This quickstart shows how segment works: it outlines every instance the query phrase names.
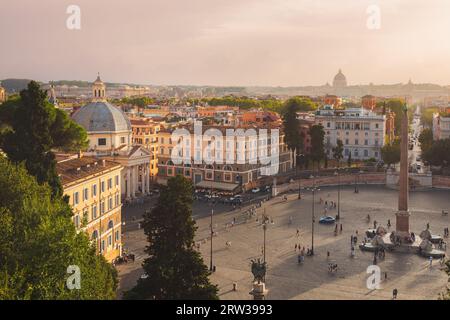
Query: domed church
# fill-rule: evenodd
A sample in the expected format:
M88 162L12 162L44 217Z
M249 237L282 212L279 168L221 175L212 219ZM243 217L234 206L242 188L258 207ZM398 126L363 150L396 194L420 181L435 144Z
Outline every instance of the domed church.
M347 87L347 81L345 76L342 72L340 68L338 72L335 76L333 82L333 87L338 88L342 88Z
M132 129L131 124L128 118L121 109L113 105L106 100L106 87L99 75L92 86L92 101L73 114L73 119L87 131L89 142L87 154L92 156L117 162L121 164L124 168L121 175L122 197L126 199L130 199L150 193L149 177L150 167L150 151L137 145L132 145Z

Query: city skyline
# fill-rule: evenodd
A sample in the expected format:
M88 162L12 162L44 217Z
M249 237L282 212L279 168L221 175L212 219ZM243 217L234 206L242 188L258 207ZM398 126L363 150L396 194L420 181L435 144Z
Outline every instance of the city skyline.
M0 16L0 34L5 44L0 61L1 78L30 78L45 82L60 79L92 81L92 76L99 72L110 82L156 85L267 86L288 87L331 84L338 70L342 69L350 85L407 83L410 78L414 83L450 84L450 66L446 63L450 48L442 35L450 26L445 14L450 4L442 0L434 0L432 5L415 0L375 1L339 1L339 5L331 1L273 1L192 1L188 3L176 1L148 1L134 0L123 3L79 0L75 3L64 1L54 2L47 0L37 3L25 0L4 3ZM81 30L69 30L66 26L67 6L77 4L81 10ZM366 25L373 12L368 9L374 4L380 9L380 29L371 29Z

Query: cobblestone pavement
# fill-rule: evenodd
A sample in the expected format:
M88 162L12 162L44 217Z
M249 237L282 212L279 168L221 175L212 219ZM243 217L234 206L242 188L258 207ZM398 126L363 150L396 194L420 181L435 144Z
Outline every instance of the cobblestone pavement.
M343 232L334 236L334 225L323 225L316 223L324 213L323 204L319 204L320 198L324 201L337 201L337 188L324 188L316 194L316 220L314 238L314 257L306 257L304 264L298 265L295 244L307 247L311 247L311 217L312 197L309 191L302 192L302 199L298 200L296 194L288 195L288 201L283 201L281 197L274 198L257 209L257 216L248 216L244 214L245 208L239 211L225 212L214 215L213 262L217 269L211 277L212 282L218 284L220 299L251 299L250 293L253 276L250 271L250 259L262 258L263 232L261 224L261 215L265 209L267 214L273 219L273 224L269 224L266 233L266 258L268 265L266 284L268 290L267 299L390 299L394 288L398 289L398 299L436 299L447 283L447 275L441 269L439 262L435 260L431 269L427 260L419 256L399 253L386 253L386 258L378 263L382 273L382 281L380 290L368 290L365 282L369 276L366 272L368 266L372 264L373 254L357 250L354 258L350 258L350 237L358 232L358 243L363 239L365 230L373 226L373 220L377 220L379 224L386 226L388 218L395 228L395 209L397 205L397 192L383 187L369 186L360 186L358 195L354 193L352 187L341 187L341 219L339 223L343 223ZM449 191L434 190L410 193L411 228L413 232L420 233L429 222L432 234L443 234L444 227L449 227L450 217L441 215L441 210L450 208ZM143 251L146 244L142 230L126 232L123 239L127 247L137 255L136 263L118 266L120 277L120 291L131 288L142 272L140 265L145 257ZM209 267L210 255L210 220L208 216L197 219L198 229L196 238L205 262ZM328 262L337 263L338 271L332 274L328 272ZM332 209L327 214L336 215L336 209ZM233 283L237 283L237 291L232 291ZM366 219L368 213L372 217L369 224ZM235 226L230 226L234 218ZM387 272L387 281L383 278ZM291 216L292 223L288 224ZM326 258L329 250L330 257Z

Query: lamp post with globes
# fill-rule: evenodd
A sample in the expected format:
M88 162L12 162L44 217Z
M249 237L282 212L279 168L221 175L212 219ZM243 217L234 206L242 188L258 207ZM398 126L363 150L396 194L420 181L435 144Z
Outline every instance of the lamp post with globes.
M338 196L337 211L337 215L336 220L339 220L340 218L340 193L341 185L340 178L339 167L334 174L337 176L338 180Z
M311 244L311 248L310 255L314 255L314 235L315 215L315 193L318 191L320 191L320 189L316 187L315 182L315 176L312 176L310 177L314 179L313 183L313 187L309 188L306 188L306 190L308 190L312 192L312 217L311 221L312 225Z

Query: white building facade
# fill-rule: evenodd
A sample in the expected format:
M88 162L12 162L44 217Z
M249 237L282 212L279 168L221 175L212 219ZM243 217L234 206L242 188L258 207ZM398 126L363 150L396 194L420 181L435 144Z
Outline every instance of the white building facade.
M325 133L324 141L326 153L329 159L333 157L332 148L336 147L338 139L342 141L344 149L343 155L346 160L351 153L351 158L357 160L363 160L373 158L381 160L381 149L385 143L385 127L386 119L385 115L379 115L363 108L334 109L333 106L327 105L315 113L315 123L323 126Z
M435 140L446 139L450 138L450 117L445 117L440 114L440 113L437 113L433 114L433 139Z

